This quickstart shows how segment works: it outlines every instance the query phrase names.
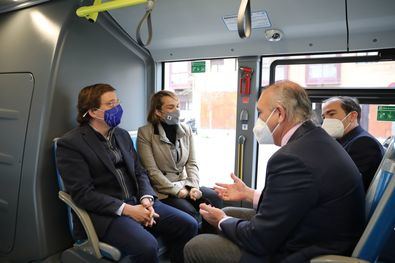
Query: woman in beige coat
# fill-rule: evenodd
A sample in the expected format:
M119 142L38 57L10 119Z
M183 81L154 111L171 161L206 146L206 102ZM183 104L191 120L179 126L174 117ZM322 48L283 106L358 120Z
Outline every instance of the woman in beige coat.
M179 122L180 111L179 110L179 100L174 92L162 90L152 95L150 108L147 120L148 124L139 128L137 146L142 163L147 170L152 184L162 202L177 208L193 216L199 221L199 204L202 202L210 202L213 206L221 208L223 204L221 200L217 195L214 190L206 187L199 187L199 175L198 166L195 157L192 131L190 127Z

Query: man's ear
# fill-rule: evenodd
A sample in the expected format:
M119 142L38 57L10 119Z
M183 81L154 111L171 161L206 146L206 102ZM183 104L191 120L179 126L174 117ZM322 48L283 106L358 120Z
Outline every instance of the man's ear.
M286 111L284 107L280 105L278 107L277 105L277 110L279 114L279 122L281 123L285 121L287 117L286 115Z
M350 114L353 122L355 119L357 122L358 117L358 113L356 111L352 111Z
M91 118L95 118L96 116L95 110L96 112L96 110L91 109L87 111L89 112L88 113Z

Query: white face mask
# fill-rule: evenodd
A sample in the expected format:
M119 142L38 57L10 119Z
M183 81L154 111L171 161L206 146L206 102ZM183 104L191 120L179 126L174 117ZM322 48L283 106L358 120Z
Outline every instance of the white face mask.
M276 110L275 108L271 113L265 123L262 119L258 117L258 118L253 129L253 132L259 144L274 144L273 135L273 134L279 125L279 122L277 125L273 130L272 133L270 130L267 124L272 115Z
M342 120L337 119L333 119L325 118L321 127L332 137L335 138L339 138L343 137L345 129L347 129L351 122L350 122L345 128L343 122L350 114L349 112Z

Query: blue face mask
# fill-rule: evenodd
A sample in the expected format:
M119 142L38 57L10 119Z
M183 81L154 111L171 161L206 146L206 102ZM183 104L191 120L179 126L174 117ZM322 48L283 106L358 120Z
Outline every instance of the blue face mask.
M120 104L115 107L111 109L104 111L104 120L108 126L113 127L115 127L119 125L120 124L123 112L123 110Z

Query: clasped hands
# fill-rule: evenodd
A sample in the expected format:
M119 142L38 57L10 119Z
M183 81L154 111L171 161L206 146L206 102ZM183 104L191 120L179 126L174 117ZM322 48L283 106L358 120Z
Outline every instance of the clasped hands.
M149 198L144 198L141 200L141 204L137 205L135 205L125 204L125 206L122 212L122 214L128 216L132 218L146 227L151 227L155 224L156 224L155 218L157 218L160 216L154 210L153 205L152 207L153 203Z

